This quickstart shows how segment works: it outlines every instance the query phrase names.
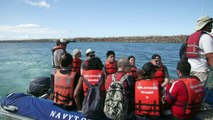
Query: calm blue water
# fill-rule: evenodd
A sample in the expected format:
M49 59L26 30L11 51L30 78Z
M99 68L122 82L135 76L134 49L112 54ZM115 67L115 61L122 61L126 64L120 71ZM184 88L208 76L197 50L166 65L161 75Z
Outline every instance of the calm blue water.
M26 92L28 88L28 84L31 79L40 76L50 76L51 70L51 50L55 43L53 42L49 42L45 43L41 42L35 43L27 42L29 43L0 43L0 97L6 94L13 92ZM176 78L176 65L179 58L178 54L181 44L165 43L105 43L101 42L95 43L80 43L72 43L68 44L67 50L70 54L72 50L76 48L81 49L83 53L82 55L82 59L86 59L84 54L87 48L93 48L96 52L96 56L100 57L104 63L105 62L106 56L106 52L109 50L114 50L116 54L117 59L121 57L127 57L130 55L134 55L136 58L136 63L137 67L141 69L142 65L146 62L148 62L153 54L157 53L161 55L163 63L167 66L170 76L172 79Z

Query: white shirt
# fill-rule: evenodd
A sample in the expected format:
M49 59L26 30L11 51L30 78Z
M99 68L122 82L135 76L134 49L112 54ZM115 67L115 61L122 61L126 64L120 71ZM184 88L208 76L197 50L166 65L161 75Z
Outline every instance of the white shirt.
M200 38L199 43L199 49L198 54L199 52L199 57L197 58L189 58L188 61L190 63L191 67L191 71L200 72L207 72L208 70L208 66L209 66L205 56L205 54L209 53L213 53L213 39L210 35L203 33Z

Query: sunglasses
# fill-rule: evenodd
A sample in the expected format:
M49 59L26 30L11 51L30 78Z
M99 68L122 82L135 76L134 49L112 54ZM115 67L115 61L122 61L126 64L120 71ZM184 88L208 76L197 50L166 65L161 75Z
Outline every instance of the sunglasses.
M95 57L95 55L89 55L89 57Z

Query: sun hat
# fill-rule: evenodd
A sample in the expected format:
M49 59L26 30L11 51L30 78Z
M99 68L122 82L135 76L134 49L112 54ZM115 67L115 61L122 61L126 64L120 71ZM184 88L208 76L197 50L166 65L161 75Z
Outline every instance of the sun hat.
M158 54L153 54L152 57L152 59L161 59L161 56Z
M74 56L79 53L81 53L81 50L77 49L74 49L72 53L73 55Z
M155 72L155 66L150 62L148 62L144 64L142 68L142 70L143 70L147 73L145 74L149 74L153 72L154 70Z
M212 22L213 20L213 19L208 16L204 16L200 18L197 20L197 26L195 28L196 32L197 31L201 30L204 26L210 22Z
M86 55L88 55L90 53L95 53L95 51L90 48L86 50Z

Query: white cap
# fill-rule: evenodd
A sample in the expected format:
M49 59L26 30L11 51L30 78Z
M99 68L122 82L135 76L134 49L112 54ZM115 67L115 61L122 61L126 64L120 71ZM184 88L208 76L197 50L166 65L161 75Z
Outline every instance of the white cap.
M90 48L86 50L86 55L90 53L95 53L95 51Z

